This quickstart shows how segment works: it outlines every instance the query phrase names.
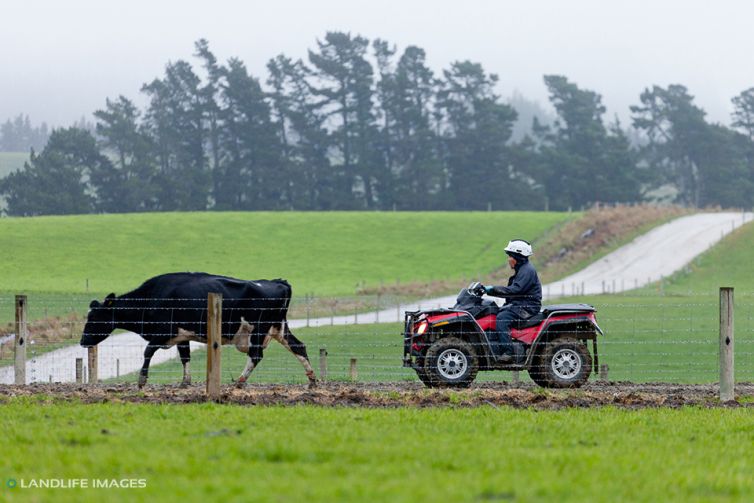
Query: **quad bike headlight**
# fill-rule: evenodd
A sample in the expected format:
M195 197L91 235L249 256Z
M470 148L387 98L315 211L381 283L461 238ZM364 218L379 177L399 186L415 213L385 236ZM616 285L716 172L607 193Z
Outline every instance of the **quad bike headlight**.
M428 326L428 323L425 321L420 324L417 330L417 334L421 335L425 333Z

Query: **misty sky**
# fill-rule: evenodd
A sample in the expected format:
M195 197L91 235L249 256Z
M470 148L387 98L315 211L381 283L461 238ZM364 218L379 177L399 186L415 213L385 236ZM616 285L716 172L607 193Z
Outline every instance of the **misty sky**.
M278 53L301 59L328 30L348 31L372 39L381 37L399 45L399 50L412 43L426 49L430 66L437 72L455 60L472 59L500 77L499 93L507 98L515 90L545 105L547 97L542 74L563 74L580 86L600 92L611 113L626 118L645 86L684 83L713 120L729 123L731 97L754 85L754 29L754 3L745 1L633 0L620 2L600 0L489 0L371 0L255 1L79 0L1 0L0 5L0 122L19 113L29 114L34 124L65 125L104 106L105 98L122 94L143 104L140 85L162 74L166 61L191 58L194 40L205 37L220 61L237 55L255 76L266 78L265 63Z

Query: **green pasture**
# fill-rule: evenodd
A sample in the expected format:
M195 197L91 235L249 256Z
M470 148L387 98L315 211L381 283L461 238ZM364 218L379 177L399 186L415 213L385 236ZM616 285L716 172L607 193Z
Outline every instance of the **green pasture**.
M610 380L641 382L710 383L718 381L719 307L713 299L679 297L606 295L595 297L568 299L598 306L597 320L606 334L598 340L599 362L608 364ZM326 348L329 379L349 380L350 358L357 358L358 381L375 382L417 380L414 372L401 366L402 351L401 324L385 324L310 327L293 331L306 345L314 368L319 374L319 348ZM739 300L736 313L736 377L738 381L754 382L754 297L747 302ZM273 341L265 352L264 359L250 377L253 382L306 383L302 367L294 357ZM229 383L238 377L248 358L230 346L225 346L222 353L223 381ZM178 360L151 367L150 383L175 383L181 380L182 366ZM192 353L192 373L194 379L203 380L206 369L206 351L200 349ZM510 372L480 372L477 381L511 381ZM120 377L119 381L136 382L136 373Z
M754 226L749 225L737 231L694 261L687 270L652 286L623 294L570 298L566 302L585 302L596 306L598 320L607 335L599 341L600 362L609 364L609 379L651 382L708 383L718 380L718 288L722 285L736 287L736 373L738 381L754 381L754 275L746 260L754 242ZM327 348L330 378L348 379L350 358L357 358L358 379L362 381L395 381L416 379L411 371L400 366L402 349L399 324L334 326L321 326L295 331L307 345L314 367L318 369L319 347ZM262 382L305 382L303 371L295 359L273 341L259 368L255 370L251 379ZM77 308L84 309L91 297L85 294L46 294L35 304L30 302L30 308L40 315L44 309L56 309L64 313ZM247 358L228 345L224 351L223 379L228 382L237 377ZM174 361L153 368L150 382L175 382L180 379L181 365ZM205 369L204 352L200 350L193 355L192 371L195 379L200 379ZM504 372L481 373L479 380L509 380L511 374ZM0 300L0 307L12 317L12 299ZM124 380L133 380L135 376L123 376Z
M29 152L0 152L0 179L6 176L10 173L23 167L24 163L29 160Z
M701 295L718 296L719 287L726 286L734 287L742 296L754 296L754 270L752 266L754 255L754 224L750 223L741 227L727 236L717 245L695 259L687 269L667 279L662 286L662 292L666 295L686 295L697 296ZM650 292L660 291L657 284Z
M689 269L652 286L623 294L568 298L565 302L583 302L596 306L598 322L606 334L599 341L600 362L609 365L609 379L642 382L710 383L719 380L718 356L719 334L719 286L735 287L736 377L738 381L754 382L754 270L746 260L754 244L754 225L747 225L727 237L718 245L696 259ZM318 348L326 346L331 377L347 380L350 358L358 358L359 381L394 381L415 378L411 371L400 367L402 350L400 334L401 326L396 324L302 328L296 332L309 348L313 364L318 368ZM298 362L273 343L252 379L263 382L305 382ZM245 357L228 346L223 354L226 359L224 378L227 382L238 376L245 362ZM181 373L180 363L171 362L155 367L154 377L169 382L179 381ZM192 367L195 376L202 376L205 368L204 351L194 353ZM509 380L511 375L505 371L480 373L479 380Z
M332 326L293 329L295 335L306 344L308 353L315 371L319 376L319 349L324 347L327 351L328 378L335 380L349 380L350 358L357 358L358 380L384 382L416 379L414 370L402 368L402 348L401 325L394 323L387 324ZM295 357L273 340L264 352L264 359L251 375L250 381L274 383L307 383L303 368ZM248 357L236 350L234 346L228 345L222 349L222 381L227 384L238 378L246 363ZM182 364L177 359L151 367L149 383L179 383L182 376ZM200 349L192 352L191 371L195 380L204 380L206 371L206 350ZM112 380L119 382L136 382L138 375L134 373Z
M285 277L294 287L294 295L342 296L353 295L359 288L387 283L469 278L496 270L504 261L502 248L509 236L523 236L535 240L553 226L575 216L567 213L519 212L310 212L203 212L68 216L0 219L0 248L4 257L0 264L0 292L123 293L135 288L151 276L173 271L202 271L249 279Z
M485 407L475 408L385 409L297 407L248 407L216 404L150 405L111 403L88 405L45 397L4 399L0 414L5 433L0 437L0 499L8 501L161 501L387 501L396 502L435 501L746 501L754 498L754 458L749 454L754 438L754 416L746 409L700 408L631 410L604 408L549 411ZM145 479L144 489L28 489L32 480L53 479Z

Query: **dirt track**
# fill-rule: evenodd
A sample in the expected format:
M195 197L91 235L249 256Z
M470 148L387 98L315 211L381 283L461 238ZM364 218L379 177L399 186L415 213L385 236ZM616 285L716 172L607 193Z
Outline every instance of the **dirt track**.
M310 390L305 385L276 385L250 384L241 390L231 386L223 386L220 402L241 405L307 405L390 408L407 406L416 407L503 407L549 409L609 406L629 408L700 406L707 407L754 407L754 383L737 384L736 390L739 403L720 404L717 398L717 387L712 385L636 384L628 383L590 384L578 390L547 390L531 385L514 386L503 383L483 383L462 391L430 390L416 383L327 383ZM149 385L140 391L132 384L86 386L71 384L36 384L24 386L0 385L0 403L11 397L32 396L45 400L58 401L78 400L84 403L122 402L161 404L173 403L177 404L204 402L204 385L194 385L188 388L166 385Z

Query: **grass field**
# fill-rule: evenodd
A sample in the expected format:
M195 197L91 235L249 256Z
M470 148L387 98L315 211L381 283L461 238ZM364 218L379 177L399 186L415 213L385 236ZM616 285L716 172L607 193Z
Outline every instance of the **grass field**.
M754 226L749 225L738 230L691 264L688 271L676 275L657 285L624 294L596 296L567 300L594 304L598 309L597 318L607 335L600 342L601 362L610 365L610 379L649 382L708 383L718 380L717 354L718 348L718 287L723 285L736 287L736 367L738 381L754 381L754 272L747 261L754 243ZM319 347L328 347L331 377L346 380L350 358L358 357L360 381L397 381L414 378L413 373L400 367L401 348L400 325L387 325L311 328L296 332L307 344L316 368ZM262 364L253 375L253 379L262 382L304 382L303 373L298 363L273 342ZM236 377L245 363L245 356L228 347L225 353L224 378L226 382ZM33 306L39 316L43 308L70 312L72 305L68 296L59 297L49 294ZM180 377L180 364L172 362L162 366L154 366L151 382L176 382ZM195 378L203 375L204 355L201 351L194 354L193 371ZM481 373L480 380L510 380L509 373ZM90 296L76 293L75 305L86 306ZM7 299L0 307L12 317L12 303ZM5 359L13 356L6 350Z
M718 360L718 306L713 302L690 301L686 298L668 297L645 297L603 296L579 299L596 305L598 320L606 335L599 340L600 363L608 363L610 380L640 382L715 383L719 379ZM319 348L326 348L328 353L328 374L331 379L345 380L349 378L350 358L357 358L358 381L379 382L417 380L414 371L401 367L402 349L401 326L397 324L378 324L311 328L295 330L296 335L306 344L314 368L319 370ZM250 378L253 382L302 383L306 381L300 364L280 346L273 342L265 352L265 358ZM736 377L738 381L754 382L754 303L739 304L736 322ZM223 348L223 381L227 383L237 378L246 363L246 357L230 345ZM150 378L151 383L178 383L182 374L182 365L176 360L152 367ZM192 374L196 380L203 380L206 368L205 351L201 349L192 353ZM510 372L480 372L477 381L511 381ZM136 374L130 374L116 380L136 382Z
M597 319L607 335L599 341L601 363L609 364L611 379L644 382L711 383L719 379L718 359L719 315L718 286L734 286L736 290L736 375L738 381L754 382L754 271L747 260L754 246L754 224L738 230L693 263L689 271L667 279L664 283L624 294L569 298L567 302L585 302L598 307ZM397 324L303 328L296 332L307 345L316 369L318 361L318 348L327 347L331 375L337 379L347 379L350 357L359 358L359 379L366 381L394 381L414 378L412 371L399 367L402 350L400 335L401 326ZM305 382L299 364L275 344L271 344L263 362L253 375L253 380L261 382ZM245 356L228 347L223 353L226 383L237 377L245 363ZM153 382L178 382L182 368L176 361L154 368ZM195 376L202 376L205 367L204 352L200 350L193 355L192 368ZM479 380L510 380L510 374L506 372L480 373Z
M535 240L556 224L572 218L575 214L530 212L426 213L397 212L279 213L178 213L76 216L0 219L0 248L6 252L0 265L0 291L123 293L136 287L153 275L173 271L204 271L249 279L285 277L295 286L294 294L353 295L359 287L399 280L403 282L469 277L495 270L503 262L502 247L507 236L525 236Z
M160 499L187 501L409 501L746 501L754 497L753 460L749 451L754 438L754 419L748 410L691 408L630 410L607 408L549 411L500 408L380 409L297 407L249 407L209 404L175 405L146 405L119 403L85 405L57 400L5 399L0 414L5 433L0 438L0 499L38 501L150 501ZM146 489L29 489L34 480L53 479L145 479ZM16 481L16 488L7 488L9 478Z
M0 152L0 179L12 172L23 167L24 163L29 160L29 152Z
M754 438L754 418L749 409L692 407L630 410L608 407L556 410L499 408L495 406L381 409L307 406L275 407L204 404L124 404L114 392L107 403L85 404L54 397L0 398L0 420L5 428L0 443L0 500L58 501L195 500L268 501L614 501L748 501L754 499L754 458L749 454ZM682 272L660 284L623 295L604 295L578 299L598 306L597 318L607 335L600 340L601 362L609 364L611 380L682 382L713 382L717 380L718 286L736 287L736 380L754 382L754 273L747 264L754 241L754 226L747 226L733 234ZM400 366L402 350L399 324L301 328L295 332L307 345L317 371L319 347L327 347L330 379L347 380L350 357L358 358L359 381L414 381L413 372ZM305 382L302 367L290 354L273 342L250 380L258 382ZM21 488L42 479L144 479L144 489L51 489ZM224 382L237 378L247 358L228 345L222 350ZM181 377L180 363L171 362L152 368L150 383L177 383ZM69 298L87 299L73 290L44 297L64 311ZM193 380L202 380L206 363L202 350L192 353ZM510 380L508 372L480 373L480 380ZM146 267L129 258L131 267ZM330 282L332 295L340 290Z
M748 224L738 229L729 235L718 245L699 257L690 264L687 270L683 271L668 279L663 286L663 290L666 295L707 295L716 296L720 286L731 286L744 295L754 295L754 267L752 267L752 258L754 258L754 225Z
M401 367L402 351L401 325L391 324L341 326L297 329L293 332L307 345L308 353L315 369L319 374L319 348L326 348L328 353L328 375L330 379L345 380L349 377L350 358L357 358L359 380L383 382L389 381L416 380L413 370ZM253 372L251 380L255 382L280 383L307 383L302 366L293 356L278 343L272 341L264 353L264 360ZM229 383L238 378L246 363L247 356L239 352L232 346L224 346L222 353L222 382ZM150 373L150 383L178 383L182 375L182 364L176 359L151 368ZM192 352L191 370L195 380L204 380L206 369L206 352L202 349ZM116 382L135 382L138 376L134 373L112 380ZM508 374L495 373L500 377Z

